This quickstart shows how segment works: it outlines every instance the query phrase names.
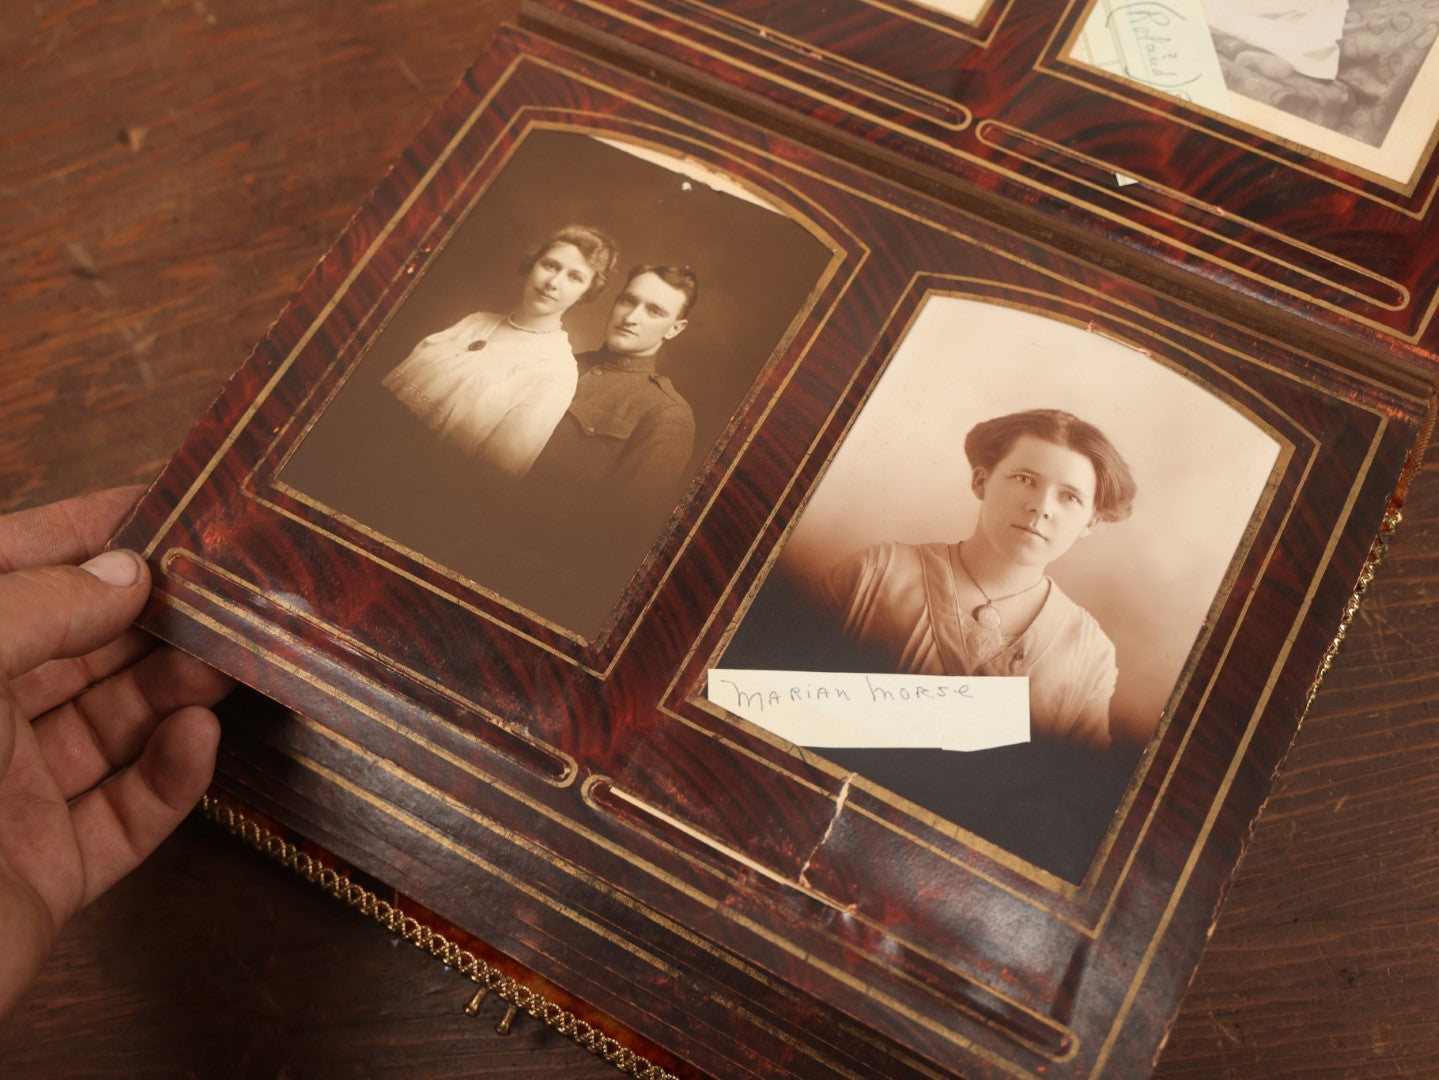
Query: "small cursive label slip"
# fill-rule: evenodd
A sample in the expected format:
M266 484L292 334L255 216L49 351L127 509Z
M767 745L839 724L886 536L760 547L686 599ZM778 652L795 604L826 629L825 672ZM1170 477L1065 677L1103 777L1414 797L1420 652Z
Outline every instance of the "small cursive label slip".
M856 673L836 673L714 668L708 674L707 697L712 702L796 744L807 747L890 748L927 748L968 751L1029 742L1028 678L1022 677L966 677Z
M1229 97L1202 0L1097 0L1076 42L1073 54L1079 60L1145 84L1172 96L1228 114Z

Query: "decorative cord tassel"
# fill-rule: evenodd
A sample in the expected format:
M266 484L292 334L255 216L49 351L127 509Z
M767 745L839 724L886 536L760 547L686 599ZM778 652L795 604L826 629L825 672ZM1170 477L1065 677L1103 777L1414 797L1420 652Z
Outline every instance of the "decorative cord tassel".
M480 986L464 1009L465 1014L471 1017L475 1017L478 1013L481 1005L489 992L489 988L484 986Z
M600 1029L526 987L483 960L450 941L384 899L316 859L214 795L206 793L199 805L200 815L291 870L315 886L378 923L382 927L481 985L464 1011L474 1017L491 989L508 1004L507 1013L495 1027L498 1034L507 1035L521 1009L627 1075L640 1080L679 1080L675 1075L647 1060Z
M515 1020L518 1014L519 1010L517 1006L513 1004L508 1004L505 1014L496 1024L494 1029L496 1033L501 1036L509 1036Z

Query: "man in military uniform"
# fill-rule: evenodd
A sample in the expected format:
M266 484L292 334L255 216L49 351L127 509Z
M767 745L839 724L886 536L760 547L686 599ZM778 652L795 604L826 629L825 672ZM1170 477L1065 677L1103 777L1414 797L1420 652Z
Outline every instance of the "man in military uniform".
M610 311L604 348L577 356L580 373L574 398L532 469L531 480L580 492L615 507L635 510L666 508L676 496L693 450L695 428L692 408L667 377L657 372L656 361L660 347L683 332L698 294L698 279L690 267L647 265L635 266Z
M632 269L607 318L603 348L578 356L578 386L569 407L527 475L512 483L480 485L456 501L448 515L450 531L463 538L447 564L562 628L589 637L599 633L645 555L660 534L679 493L693 451L696 427L691 406L655 365L662 345L682 333L699 290L695 273L686 267L643 265Z

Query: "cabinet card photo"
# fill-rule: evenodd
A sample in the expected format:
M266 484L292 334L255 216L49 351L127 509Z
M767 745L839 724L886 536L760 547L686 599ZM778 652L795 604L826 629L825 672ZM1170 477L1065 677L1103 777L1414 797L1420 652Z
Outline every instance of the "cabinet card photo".
M374 538L474 584L583 639L597 634L732 414L804 306L832 255L804 227L718 172L627 140L553 130L531 132L456 229L279 473L280 482L302 499L347 519Z
M862 673L845 698L861 702L864 719L842 739L821 736L815 751L1062 877L1083 876L1141 752L1160 724L1270 480L1280 446L1258 423L1161 362L1124 343L1032 312L954 296L932 295L923 306L828 467L724 656L724 669ZM971 749L965 726L1003 724L1006 704L989 696L989 681L1027 682L1027 716L987 749ZM810 676L792 681L802 707L835 710L841 684ZM712 686L709 696L765 727L777 717L776 703L725 695ZM900 721L911 695L926 695L931 704L912 726ZM916 676L912 686L880 690L873 676Z

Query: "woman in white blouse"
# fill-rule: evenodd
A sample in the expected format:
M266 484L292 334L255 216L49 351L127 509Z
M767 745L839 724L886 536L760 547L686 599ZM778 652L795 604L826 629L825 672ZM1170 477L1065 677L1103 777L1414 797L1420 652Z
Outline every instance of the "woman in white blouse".
M618 257L616 246L602 231L586 226L570 225L548 236L520 266L523 281L517 303L508 313L477 312L419 342L407 358L385 377L383 385L446 444L506 477L520 478L529 470L571 401L578 378L574 355L561 318L575 304L594 298L602 291Z

